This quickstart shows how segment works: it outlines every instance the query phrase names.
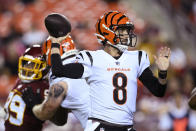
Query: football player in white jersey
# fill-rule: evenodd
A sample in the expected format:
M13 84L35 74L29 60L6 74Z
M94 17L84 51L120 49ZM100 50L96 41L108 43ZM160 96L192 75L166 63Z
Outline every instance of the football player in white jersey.
M89 99L90 101L88 87L89 87L84 79L71 79L63 77L59 78L56 77L50 73L49 80L50 87L49 90L49 94L45 100L40 104L33 106L33 111L35 116L41 120L49 120L52 116L54 119L57 117L59 122L61 118L63 122L66 118L63 116L59 119L60 116L54 116L56 112L60 113L59 109L57 108L62 107L66 109L70 109L71 111L80 122L83 128L85 128L88 119L89 109ZM52 13L45 18L45 23L49 29L50 30L55 31L60 28L60 34L56 33L57 36L61 35L65 33L69 33L71 29L71 27L68 28L70 29L61 28L62 25L70 26L70 24L66 17L60 14L54 13ZM61 59L63 62L63 64L74 62L76 54L78 54L78 50L76 50L75 46L72 39L70 35L68 35L65 39L61 41L60 51ZM49 57L51 53L51 40L49 39L43 44L42 48L43 54L47 59L47 63L50 67L50 57ZM51 26L51 22L55 22L63 24L56 27ZM26 94L26 98L32 92L28 91ZM31 101L31 98L26 100Z
M67 96L63 99L59 100L51 99L53 97L49 96L48 97L48 101L46 101L39 105L37 105L33 108L33 112L34 110L36 116L42 120L46 120L50 118L50 115L54 113L56 111L48 112L46 111L56 109L60 106L66 109L69 109L80 122L83 128L85 129L88 118L90 97L89 99L89 87L85 80L83 79L72 79L64 77L55 77L50 71L49 76L49 82L50 88L54 88L58 86L67 87L66 93L63 94ZM63 62L63 64L71 63L75 61L75 57L78 53L78 50L76 49L72 39L71 40L71 36L68 36L66 39L61 42L62 52L61 58ZM50 39L46 41L43 46L43 50L44 54L50 50L51 43ZM61 103L60 105L58 104L53 104L56 103ZM50 62L48 61L49 66ZM52 107L49 106L54 106Z
M51 54L52 72L54 76L58 77L81 78L85 78L90 86L90 106L89 123L85 130L88 131L128 131L133 130L133 119L136 108L137 84L137 79L139 79L152 94L158 97L163 97L167 86L167 70L169 66L170 50L169 48L165 47L161 49L159 55L155 59L159 71L158 74L158 78L154 77L152 72L149 67L150 65L146 52L142 51L129 51L129 48L136 46L136 36L134 33L134 26L127 16L120 12L116 11L112 11L107 13L106 13L100 18L96 24L96 33L99 43L103 44L103 49L94 51L81 51L76 58L76 63L72 63L64 65L62 64L59 53L60 41L68 36L54 37L51 36L52 45Z
M74 115L80 122L83 128L87 127L86 126L86 123L88 119L90 97L89 99L89 87L85 80L86 79L72 79L64 77L56 77L52 75L52 71L51 73L50 71L49 80L50 87L57 84L66 83L68 88L65 99L62 101L61 105L63 108L70 109L71 111ZM78 51L76 50L69 50L71 51L66 51L61 57L63 61L63 64L71 63L74 62L75 58L74 56L76 55Z
M72 79L64 77L55 77L50 71L49 77L49 81L50 87L57 85L62 83L67 84L68 89L66 95L65 99L62 101L61 106L62 107L68 109L72 110L71 111L74 115L80 122L83 128L85 129L88 118L90 100L89 93L89 86L86 82L85 79ZM69 36L65 39L68 40L61 44L64 53L63 53L61 57L63 64L64 65L69 63L73 63L75 61L75 57L78 53L78 50L76 49L72 39L71 40L71 36Z

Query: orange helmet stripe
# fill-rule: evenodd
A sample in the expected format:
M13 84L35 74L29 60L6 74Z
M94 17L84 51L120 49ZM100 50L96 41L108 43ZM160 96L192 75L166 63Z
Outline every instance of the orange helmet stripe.
M105 16L105 22L107 26L107 21L108 15L109 15L114 12L108 12Z
M119 23L122 19L126 17L127 16L123 15L117 20L117 24L119 24Z
M45 54L46 53L46 49L47 43L46 45L47 41L46 40L43 44L42 49L42 54Z
M127 22L130 22L129 18L121 12L117 11L111 11L107 13L106 13L98 19L97 23L96 24L96 33L98 34L97 37L99 40L99 42L103 42L108 41L112 44L118 43L119 39L116 37L115 30L118 28L115 28L121 25L130 24ZM101 35L100 37L98 36ZM102 36L104 37L101 37Z
M120 12L117 13L112 16L110 23L111 21L111 25L115 24L112 22L114 21L115 23L115 20L113 20L115 16L116 16L116 17L120 15Z
M113 12L109 14L108 13L107 19L107 23L106 21L107 24L105 25L108 25L109 28L112 23L111 22L113 16L117 13L119 12Z

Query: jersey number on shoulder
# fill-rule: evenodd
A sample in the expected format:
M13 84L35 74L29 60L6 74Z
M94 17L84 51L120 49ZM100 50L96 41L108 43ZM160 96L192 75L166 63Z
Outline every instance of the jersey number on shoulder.
M113 91L113 98L116 103L120 105L124 104L126 102L127 98L127 92L126 88L127 84L127 76L124 74L120 72L119 72L115 74L114 73L113 80L113 85L115 88Z
M25 102L23 100L20 95L13 93L15 92L10 92L10 94L9 95L6 103L5 106L6 112L7 110L6 120L9 120L10 123L17 126L21 126L23 123L23 119L26 106Z

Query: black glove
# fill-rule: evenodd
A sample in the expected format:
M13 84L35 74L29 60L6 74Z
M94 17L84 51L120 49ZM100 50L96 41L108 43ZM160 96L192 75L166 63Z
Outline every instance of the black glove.
M26 103L26 107L31 109L36 105L41 103L42 102L41 97L40 90L38 93L38 91L35 93L33 92L32 87L26 87L28 88L24 88L22 91L22 97L25 103Z

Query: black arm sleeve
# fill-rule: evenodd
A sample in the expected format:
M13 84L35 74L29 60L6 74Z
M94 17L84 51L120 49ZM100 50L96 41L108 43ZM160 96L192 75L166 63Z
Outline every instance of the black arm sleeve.
M57 77L66 77L76 79L81 78L83 74L84 70L84 68L82 64L78 63L72 63L64 65L63 65L59 54L52 54L51 56L52 70L52 74L56 76Z
M163 97L165 93L167 86L167 84L162 85L156 77L154 77L152 71L148 68L146 68L143 72L139 78L139 80L143 83L146 88L148 88L149 91L154 95L158 97Z

